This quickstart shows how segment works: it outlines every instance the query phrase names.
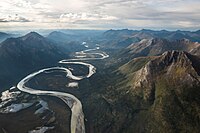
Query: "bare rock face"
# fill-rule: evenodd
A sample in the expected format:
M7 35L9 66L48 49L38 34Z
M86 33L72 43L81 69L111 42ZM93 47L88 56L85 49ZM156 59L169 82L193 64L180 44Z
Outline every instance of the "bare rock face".
M168 51L159 56L151 57L151 59L144 65L138 70L131 73L128 78L132 78L131 82L132 90L138 94L143 92L143 99L147 100L154 100L155 96L154 97L155 91L155 85L159 79L165 78L172 81L177 83L182 82L187 85L191 86L199 84L200 80L199 79L199 66L193 64L197 63L196 64L199 62L194 62L192 58L195 57L190 54L186 52L170 51ZM126 65L135 64L129 62L129 63L125 65L127 69ZM130 67L132 66L127 66ZM122 69L123 71L123 66Z

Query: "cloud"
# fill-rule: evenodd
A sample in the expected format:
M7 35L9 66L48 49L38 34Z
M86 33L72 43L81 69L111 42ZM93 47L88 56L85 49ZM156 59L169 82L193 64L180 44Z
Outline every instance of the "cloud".
M9 15L5 17L1 18L0 17L0 22L32 22L28 19L23 17L18 15L19 14L14 14L16 15Z
M84 13L63 13L65 14L61 14L59 18L59 22L74 23L80 21L111 21L116 20L119 18L112 16L104 15L100 14Z
M175 28L179 29L183 28L194 29L200 28L200 7L199 9L200 1L198 0L73 0L73 2L70 0L5 0L1 0L0 3L0 23L0 29L4 26L19 26L14 23L7 25L3 24L3 22L7 23L12 22L28 22L30 21L34 23L27 23L27 26L38 28L43 28L44 26L58 28L59 26L63 28L104 28L159 28L170 29ZM20 14L20 16L16 17L15 13L16 14Z

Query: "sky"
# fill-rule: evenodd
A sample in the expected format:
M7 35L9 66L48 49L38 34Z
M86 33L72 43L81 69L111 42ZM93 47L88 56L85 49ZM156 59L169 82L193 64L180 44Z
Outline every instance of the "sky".
M156 29L178 30L176 29L185 30L200 30L200 0L0 0L0 30L12 30L35 29L120 29L124 28L135 29Z

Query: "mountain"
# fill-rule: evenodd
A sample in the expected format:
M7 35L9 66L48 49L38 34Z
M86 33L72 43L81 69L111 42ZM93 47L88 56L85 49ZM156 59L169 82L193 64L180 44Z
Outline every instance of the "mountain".
M118 55L120 56L117 56L121 58L121 60L127 60L132 59L135 57L146 56L157 55L161 54L166 51L174 50L185 51L189 52L193 54L200 55L200 50L199 52L200 47L200 43L194 42L189 41L191 40L185 39L184 39L172 41L167 40L167 39L154 38L152 39L144 39L139 42L135 43L134 43L130 45L124 50L122 50L121 54Z
M87 131L89 132L102 133L100 132L109 133L130 133L134 132L139 133L165 133L186 132L199 133L199 123L200 117L199 113L200 105L199 107L200 99L200 58L186 52L172 51L168 51L158 56L138 57L121 66L116 69L103 69L103 71L98 73L92 77L91 76L90 82L92 85L91 89L85 95L82 101L84 106L85 117L87 118L86 127L88 127Z
M12 35L2 32L0 32L0 42L12 36Z
M50 33L47 37L47 39L48 39L58 44L59 44L60 48L61 46L63 50L71 52L80 51L84 49L85 49L85 46L80 44L83 42L83 41L85 37L74 34L76 33L72 34L73 32L71 34L67 34L59 31L54 31Z
M168 40L176 40L185 38L190 39L192 38L186 34L184 34L180 32L175 32L166 37Z
M172 51L170 52L166 52L159 56L137 58L122 66L119 70L125 76L126 80L123 87L121 88L120 93L126 92L121 100L128 99L130 102L126 101L131 107L129 108L133 110L133 115L131 119L131 124L127 124L127 128L129 132L133 131L138 132L198 132L200 118L199 113L200 91L199 93L200 85L200 58L185 52Z
M198 30L193 33L200 34L200 30Z
M156 31L143 29L144 30L139 31L131 37L136 37L142 39L140 40L145 39L151 39L157 36L153 35L157 32Z
M2 88L12 83L17 81L24 76L29 73L38 68L44 67L47 66L51 66L56 63L57 63L58 60L68 57L66 53L68 53L61 50L61 49L57 44L53 43L39 34L35 32L32 32L22 37L16 38L10 38L6 40L0 44L0 71L1 69L0 76L0 88Z
M200 46L196 47L192 49L191 49L190 53L192 53L192 54L200 56L200 47L198 47ZM197 44L197 43L196 42L196 44Z
M137 31L125 29L119 30L111 30L113 29L109 30L103 33L103 35L105 38L112 39L119 39L125 37L130 36L136 32Z
M67 34L64 33L59 31L54 31L50 33L47 37L49 39L59 43L64 42L76 41L76 40L80 39L80 37L79 39L77 35Z
M125 29L121 29L123 30L109 30L103 33L102 36L103 43L100 45L102 45L107 48L114 49L114 50L124 48L128 46L133 43L137 42L141 40L138 36L131 36L137 32L137 31Z
M120 48L124 48L129 46L130 44L135 43L140 41L141 39L137 37L128 37L130 38L126 38L117 42L114 44L113 43L113 47Z

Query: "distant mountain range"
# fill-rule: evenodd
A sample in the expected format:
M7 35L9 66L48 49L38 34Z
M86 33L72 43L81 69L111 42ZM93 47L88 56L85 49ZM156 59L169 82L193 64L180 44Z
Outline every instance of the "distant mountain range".
M160 38L166 39L169 40L175 40L184 39L182 38L188 39L192 41L200 41L200 33L199 29L198 31L190 32L192 31L181 31L179 30L175 31L159 30L161 31L147 30L146 29L140 30L132 30L125 29L121 30L109 30L105 32L104 32L103 36L107 38L114 39L129 38L134 38L136 37L142 39Z
M99 39L104 32L105 31L99 30L57 30L59 31L54 31L48 34L47 38L56 42L63 43L70 42L85 41L89 41Z

